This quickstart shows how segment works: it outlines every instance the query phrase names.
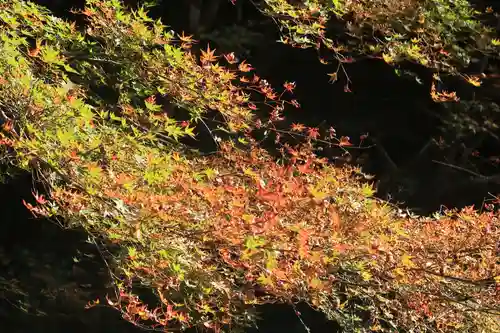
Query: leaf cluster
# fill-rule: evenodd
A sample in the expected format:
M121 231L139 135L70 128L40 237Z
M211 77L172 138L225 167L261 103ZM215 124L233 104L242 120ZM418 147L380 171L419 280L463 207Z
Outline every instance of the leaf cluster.
M307 302L344 326L346 332L498 332L500 305L498 246L500 223L497 211L478 212L470 208L428 218L409 215L373 197L374 189L358 180L359 169L348 167L336 168L314 155L314 144L350 146L348 137L337 138L334 128L327 133L295 123L289 130L279 128L285 107L300 107L297 101L286 99L296 85L285 81L282 93L254 74L248 62L238 62L231 53L220 57L210 48L197 57L190 51L191 37L167 32L161 22L151 20L143 10L128 13L117 0L105 2L89 0L83 13L89 24L81 30L29 2L1 0L0 5L0 107L2 119L1 148L3 158L13 165L35 172L47 189L46 194L34 193L34 201L24 203L34 215L58 219L64 226L84 228L106 257L117 291L106 303L122 312L126 319L138 325L151 325L169 330L198 326L218 330L244 326L255 321L254 305L269 302ZM218 129L236 133L236 138L218 139L218 154L203 156L181 148L176 142L184 135L196 137L196 132L187 124L168 116L156 95L167 97L189 112L192 122L201 121L212 111L220 117ZM263 150L251 134L258 129L273 136L283 156L278 161ZM157 304L146 304L136 292L137 285L146 286L157 296ZM96 85L111 87L118 97L114 101L99 95ZM284 142L284 136L302 139L296 146ZM260 108L268 114L258 118L254 112Z
M342 0L326 1L321 0L309 1L265 0L261 8L264 13L274 18L282 30L284 43L303 48L311 47L328 49L333 54L333 58L341 63L363 54L378 57L391 64L407 60L421 64L441 72L458 73L471 62L472 57L491 56L498 57L498 41L493 30L483 24L479 17L481 13L474 9L467 0L454 1L446 0L415 0L393 1L380 0L370 1L359 0L351 1ZM491 11L485 15L494 15Z

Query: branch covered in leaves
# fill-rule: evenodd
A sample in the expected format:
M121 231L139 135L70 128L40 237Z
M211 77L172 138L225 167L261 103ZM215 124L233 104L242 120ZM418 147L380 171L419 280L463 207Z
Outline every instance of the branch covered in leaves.
M500 42L493 29L486 26L480 18L481 13L466 0L453 1L449 0L397 0L393 1L381 0L320 0L308 1L264 0L262 5L258 5L262 12L274 19L283 34L282 42L296 47L305 48L313 47L319 50L329 50L330 54L326 57L342 63L351 62L361 55L367 55L380 58L390 64L397 64L405 59L431 68L439 72L458 74L469 65L473 57L498 57ZM495 16L491 8L487 8L484 15Z
M358 182L356 168L335 168L313 154L313 147L319 140L344 147L350 144L347 137L337 138L333 129L323 137L319 130L294 123L289 131L276 128L287 105L299 107L298 102L282 98L293 91L294 85L286 82L282 94L251 73L251 66L244 62L237 64L230 54L223 57L227 64L220 63L214 50L208 49L199 59L189 52L190 36L167 34L160 22L152 22L143 10L128 14L118 1L102 2L91 0L83 13L89 21L83 32L29 2L0 1L0 107L4 120L1 137L2 154L15 166L38 172L48 194L34 193L34 201L24 203L34 215L56 218L69 227L81 227L110 246L106 254L118 294L106 301L136 325L151 324L169 330L198 326L219 330L231 325L244 326L254 321L254 305L274 301L292 303L303 300L343 326L346 332L397 331L456 332L498 332L500 290L498 252L500 225L498 212L477 212L471 209L428 218L409 216L374 198L372 186ZM213 111L222 117L221 126L239 136L234 139L219 140L218 154L202 156L180 150L161 136L175 140L185 135L197 136L188 124L167 116L155 94L168 95L196 121ZM301 134L305 139L293 146L275 138L284 158L277 161L259 146L251 133L263 128L276 134ZM157 297L157 304L145 304L136 291L137 284L150 288ZM96 92L96 81L118 93L117 101L111 102ZM257 96L268 116L260 119L253 113L257 106Z

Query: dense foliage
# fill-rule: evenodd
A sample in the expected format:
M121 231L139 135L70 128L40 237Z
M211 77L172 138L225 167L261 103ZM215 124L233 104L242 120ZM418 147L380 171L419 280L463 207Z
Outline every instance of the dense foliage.
M152 325L166 330L198 326L218 331L236 329L254 321L254 305L269 302L306 302L343 326L345 332L499 332L500 305L499 218L497 211L478 212L471 208L423 217L414 216L373 197L374 189L359 179L360 170L352 167L335 168L313 154L314 144L321 142L342 147L350 145L348 138L295 123L289 130L277 126L287 108L301 107L292 95L295 84L285 82L280 91L252 73L252 65L237 60L232 53L219 56L212 50L202 51L199 57L190 51L192 37L167 31L161 22L151 20L143 10L128 12L119 1L88 0L83 14L88 22L83 28L51 16L49 12L28 2L0 0L0 107L3 124L1 138L2 159L10 164L32 171L46 188L46 194L33 193L35 201L24 203L34 215L54 218L67 227L83 227L105 256L117 291L106 302L123 313L124 318L139 325ZM219 150L214 154L201 154L181 143L183 137L195 137L205 124ZM253 134L257 130L273 136L282 155L277 160L262 149ZM459 38L436 24L426 38ZM150 288L158 301L145 303L135 287ZM181 121L170 115L175 108L185 110L191 119ZM463 19L465 6L460 0L451 12ZM303 139L295 146L282 143L287 135ZM436 61L434 49L420 55L428 61ZM377 6L369 7L373 22L379 22ZM393 57L394 44L380 45ZM476 30L472 20L462 29ZM337 2L353 8L359 2ZM321 16L334 8L320 7ZM220 124L213 128L207 122Z
M326 63L332 61L339 62L339 70L331 74L334 80L345 64L364 56L377 57L390 64L396 65L403 61L411 61L431 68L438 73L459 75L472 84L479 85L479 78L461 74L461 70L469 65L473 59L480 61L486 57L498 58L500 42L493 29L483 24L480 20L481 15L486 15L497 21L497 17L489 6L484 13L474 10L468 0L407 0L403 1L381 0L338 0L328 1L320 0L299 2L283 0L264 0L261 9L264 13L274 18L281 28L283 34L282 43L304 48L313 47L322 51L321 62Z
M286 35L283 42L306 47L318 47L325 46L338 54L340 60L345 59L341 56L344 51L354 51L381 56L388 62L393 62L407 59L441 70L454 70L469 63L472 55L477 56L483 54L496 54L499 41L495 37L493 29L485 27L478 19L480 12L474 10L467 0L449 1L445 0L405 1L347 1L343 0L327 1L308 1L301 3L283 0L264 0L263 11L277 19ZM332 22L339 21L339 28L327 34L327 29ZM334 33L344 38L335 41L327 35Z

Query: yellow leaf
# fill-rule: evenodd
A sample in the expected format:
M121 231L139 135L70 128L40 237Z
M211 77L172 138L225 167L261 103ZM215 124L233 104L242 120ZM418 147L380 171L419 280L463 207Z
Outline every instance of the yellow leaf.
M316 289L322 288L321 287L322 285L322 281L316 278L313 278L311 279L309 284L311 288Z
M314 187L310 186L312 187L309 187L309 191L312 196L316 199L322 200L328 196L328 194L320 191Z
M273 284L273 282L271 278L262 274L258 277L258 283L264 286L269 286Z
M384 53L383 55L382 53L382 57L383 59L386 63L390 64L394 62L394 58L388 54Z
M335 73L331 73L327 75L330 77L329 82L332 83L336 82L338 77L336 71Z
M404 255L401 257L401 261L404 266L410 268L414 267L415 266L414 264L411 260L412 256L406 254L402 254Z
M470 76L466 77L467 82L476 87L482 86L481 85L481 81L476 77L475 77Z

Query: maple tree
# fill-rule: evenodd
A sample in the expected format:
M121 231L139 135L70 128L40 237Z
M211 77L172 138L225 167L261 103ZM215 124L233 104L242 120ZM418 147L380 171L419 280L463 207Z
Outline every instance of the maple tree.
M284 82L280 91L253 73L252 65L236 59L234 54L217 55L215 48L204 50L199 57L190 51L192 37L167 31L161 22L152 20L142 8L128 13L118 0L107 1L89 0L82 13L88 20L83 29L50 15L48 11L29 2L0 0L0 108L2 112L1 153L10 165L32 171L46 190L44 194L33 191L33 199L23 203L35 216L51 218L65 226L84 228L106 259L117 292L100 302L119 310L125 319L139 325L171 330L197 326L218 331L247 326L255 320L255 305L270 302L306 302L339 323L346 332L499 332L500 303L499 218L497 210L451 210L429 217L417 217L374 197L374 187L360 180L358 167L334 167L314 154L314 146L321 144L343 147L351 145L349 137L295 123L287 130L279 127L288 108L300 108L299 102L293 99L294 82ZM181 143L183 137L198 137L197 125L212 121L219 125L209 129L219 151L206 155ZM264 150L254 134L259 131L273 137L280 154L277 159ZM177 120L165 110L167 102L188 112L190 120ZM145 303L137 291L138 284L150 288L158 301L154 304ZM95 84L111 88L118 96L113 101L98 93ZM295 145L285 140L300 137Z
M366 57L379 58L397 68L403 61L410 61L431 68L435 73L435 80L439 80L440 76L456 75L475 86L481 85L480 77L466 75L461 72L475 59L479 61L498 58L500 42L494 28L484 24L485 18L498 22L498 15L488 6L482 12L475 8L466 0L451 1L447 0L407 0L403 1L381 0L336 0L332 1L318 0L308 1L264 0L256 6L266 15L272 18L278 25L282 34L281 42L299 48L314 48L319 51L321 64L338 63L337 71L329 74L331 83L337 81L339 73L345 75L348 82L345 90L349 90L349 77L344 65ZM440 96L433 95L436 101L442 101L446 96L446 91Z

